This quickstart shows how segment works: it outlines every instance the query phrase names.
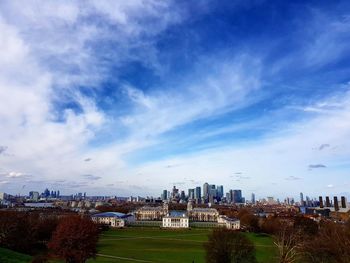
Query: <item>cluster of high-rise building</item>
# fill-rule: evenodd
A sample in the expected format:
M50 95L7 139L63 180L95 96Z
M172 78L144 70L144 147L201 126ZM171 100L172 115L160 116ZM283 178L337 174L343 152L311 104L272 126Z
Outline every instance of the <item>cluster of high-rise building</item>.
M188 189L187 195L184 190L180 191L175 185L171 191L163 190L161 197L162 200L166 200L174 202L185 202L190 200L198 204L205 203L244 203L245 199L242 195L242 191L237 189L238 190L230 190L225 194L223 185L219 185L204 183L203 187L197 186L193 188ZM254 196L254 202L255 200L255 194Z

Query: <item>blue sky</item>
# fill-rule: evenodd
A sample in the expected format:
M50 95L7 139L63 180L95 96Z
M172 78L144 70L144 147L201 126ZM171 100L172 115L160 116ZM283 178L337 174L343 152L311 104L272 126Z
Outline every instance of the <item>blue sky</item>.
M66 194L81 191L90 194L137 195L159 195L162 189L170 189L174 183L183 190L208 182L225 185L225 190L241 188L247 197L252 191L259 197L270 195L281 198L298 195L300 191L309 196L343 194L349 197L350 147L350 4L345 1L154 1L1 1L0 6L0 99L0 191L23 194L30 190L57 189Z

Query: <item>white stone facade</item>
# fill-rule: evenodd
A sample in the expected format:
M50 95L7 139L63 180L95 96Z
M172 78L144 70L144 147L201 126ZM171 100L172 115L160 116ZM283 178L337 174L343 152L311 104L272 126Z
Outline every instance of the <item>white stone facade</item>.
M226 216L219 216L218 218L218 222L219 226L226 227L224 228L235 230L239 230L240 228L240 220L238 219L233 219L229 218Z
M92 216L92 221L98 224L101 224L108 225L112 227L119 228L123 228L125 225L125 220L120 218L112 217L100 217L102 216L96 217Z
M180 217L168 216L164 216L162 222L162 227L165 228L189 228L189 218L187 217Z

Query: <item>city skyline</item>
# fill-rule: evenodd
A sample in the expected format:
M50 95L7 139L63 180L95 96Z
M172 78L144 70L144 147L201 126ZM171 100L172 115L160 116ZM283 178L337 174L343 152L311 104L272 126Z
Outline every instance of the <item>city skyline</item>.
M174 185L186 191L209 182L224 186L224 195L228 189L242 189L246 196L285 198L287 194L297 200L307 198L301 192L310 196L346 196L349 200L350 172L350 44L350 3L343 1L332 3L325 1L310 2L264 1L251 2L243 1L134 1L53 2L17 1L0 1L0 45L2 52L0 58L0 192L26 194L46 186L50 189L60 189L61 193L86 192L92 195L143 196L150 195L157 196Z

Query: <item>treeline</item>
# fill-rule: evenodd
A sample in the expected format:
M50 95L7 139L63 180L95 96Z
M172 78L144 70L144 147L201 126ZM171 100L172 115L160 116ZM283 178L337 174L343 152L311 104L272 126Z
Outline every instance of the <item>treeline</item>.
M46 262L50 258L60 258L72 263L77 262L84 262L90 257L94 256L96 252L96 247L98 238L99 230L89 217L80 216L74 213L56 213L48 215L44 213L34 212L0 211L0 247L7 248L19 252L29 254L34 256L33 263Z
M303 262L304 263L315 263L324 262L331 263L335 262L340 263L350 263L350 220L346 223L336 222L329 220L322 220L319 222L301 215L297 216L285 217L280 218L275 216L262 219L255 216L249 211L243 209L237 213L241 223L242 228L248 231L271 234L274 238L274 242L278 249L279 255L278 262L283 263Z

